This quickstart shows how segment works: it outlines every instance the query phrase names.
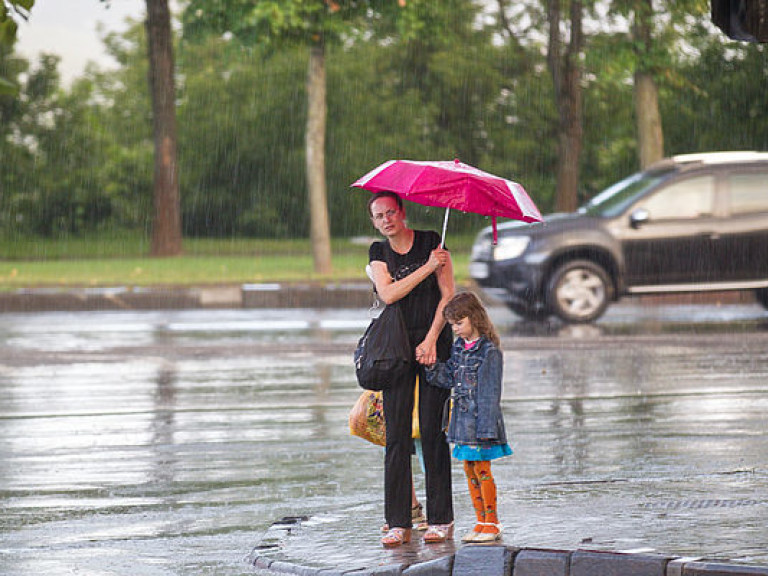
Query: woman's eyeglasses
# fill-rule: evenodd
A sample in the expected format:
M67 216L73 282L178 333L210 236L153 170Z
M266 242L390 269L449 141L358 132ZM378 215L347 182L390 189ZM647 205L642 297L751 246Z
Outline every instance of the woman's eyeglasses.
M394 209L390 209L383 213L377 213L372 216L374 221L379 222L386 218L391 219L396 215L398 211Z

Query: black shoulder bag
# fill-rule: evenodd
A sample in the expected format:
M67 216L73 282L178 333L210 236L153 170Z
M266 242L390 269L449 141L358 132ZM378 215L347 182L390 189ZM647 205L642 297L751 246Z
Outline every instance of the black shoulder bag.
M361 338L354 353L354 357L357 379L360 386L365 389L372 390L384 390L389 388L408 374L411 366L412 356L407 329L398 304L387 305L379 316L372 321Z
M384 390L390 388L408 374L413 360L408 333L399 303L395 303L386 306L380 315L372 321L359 341L354 356L357 380L361 387L368 390ZM393 273L394 261L388 244L383 247L389 272Z

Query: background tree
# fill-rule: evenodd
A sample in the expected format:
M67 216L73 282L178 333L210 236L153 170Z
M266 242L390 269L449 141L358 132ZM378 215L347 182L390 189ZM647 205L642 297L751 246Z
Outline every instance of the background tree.
M27 20L31 9L34 5L34 0L0 0L0 53L7 53L15 44L18 26L16 20L20 19ZM4 73L0 72L0 94L15 94L17 91L17 86L4 75Z
M257 43L270 46L301 45L308 49L309 59L307 75L307 123L305 137L305 154L310 228L315 272L328 275L331 271L330 225L328 214L327 189L325 166L325 147L327 110L326 93L326 46L329 41L337 41L354 32L354 24L370 18L375 2L339 3L329 0L294 0L272 1L229 0L225 2L213 2L209 0L193 0L186 9L183 18L185 30L191 37L203 35L211 30L233 34L247 45Z
M237 42L212 36L193 44L185 43L179 53L179 65L185 78L180 93L180 161L185 168L182 174L184 223L185 234L198 237L225 237L246 236L264 238L306 237L308 226L306 207L303 146L306 123L304 80L307 66L306 50L293 47L270 53L263 47L245 49Z
M632 37L636 55L636 64L634 74L635 113L636 117L638 150L640 167L644 169L664 157L664 147L662 123L659 107L658 89L654 76L658 68L653 57L655 53L653 39L653 19L654 13L652 0L634 0L632 8L633 16Z
M615 13L629 17L632 21L627 40L631 47L634 95L634 104L638 160L641 168L645 168L664 157L665 152L663 122L660 110L660 83L665 80L675 82L670 55L683 50L693 22L708 22L705 26L711 35L715 28L708 24L709 3L705 0L677 0L673 2L664 0L614 0L611 7Z
M665 132L668 149L671 154L709 150L768 150L768 99L764 98L768 90L768 45L723 41L722 35L712 34L710 26L699 23L691 26L685 36L690 45L688 51L678 53L671 63L676 83L662 91L661 108L665 123ZM663 97L666 91L670 97Z
M154 214L152 234L152 256L178 256L182 250L182 237L177 155L176 104L173 47L168 0L146 0L147 12L147 30L149 65L149 82L152 99L152 110L155 154L154 167Z
M582 50L583 40L582 17L582 0L570 0L568 25L569 35L567 42L563 41L561 28L564 25L561 0L547 0L549 27L548 62L553 84L555 101L558 112L558 140L557 183L555 205L557 211L571 212L578 206L578 192L583 132L582 115L583 96L581 83L582 73Z
M544 213L556 209L559 114L546 61L547 28L546 4L532 0L525 6L507 3L505 17L490 18L498 5L468 0L412 0L403 9L393 0L370 17L339 21L345 32L325 44L327 97L327 187L331 234L336 238L372 233L365 211L366 194L348 187L353 180L387 158L460 158L523 183ZM19 96L0 95L0 232L6 238L48 235L53 237L123 235L151 245L153 214L153 113L147 78L149 68L146 28L139 20L123 32L102 39L118 67L100 71L94 64L70 85L60 84L57 58L47 54L31 63L8 50L0 55L0 72L18 87ZM247 44L228 33L202 34L193 41L190 27L176 50L179 173L184 236L274 238L307 237L309 226L306 189L307 44L299 41ZM730 42L704 18L681 18L667 3L654 2L653 46L661 57L654 72L667 151L671 154L719 149L768 149L766 46ZM596 18L591 13L602 5L586 5L581 80L584 112L579 204L639 166L633 83L636 55L629 33L630 11L613 10ZM411 205L408 217L414 225L439 229L443 210ZM449 221L449 235L476 232L486 222L480 217L465 215Z

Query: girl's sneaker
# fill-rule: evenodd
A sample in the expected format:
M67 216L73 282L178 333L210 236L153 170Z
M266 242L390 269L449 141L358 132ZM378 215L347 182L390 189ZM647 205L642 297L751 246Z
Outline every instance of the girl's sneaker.
M495 542L501 539L503 528L501 524L489 523L483 523L483 531L479 533L473 538L472 543L488 543Z

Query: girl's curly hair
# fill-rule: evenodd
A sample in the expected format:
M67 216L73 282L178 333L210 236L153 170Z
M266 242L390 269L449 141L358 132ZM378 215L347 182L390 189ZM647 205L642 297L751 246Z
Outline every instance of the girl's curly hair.
M495 328L479 298L473 292L460 292L453 297L446 305L443 311L443 315L447 321L452 323L466 317L469 318L471 325L482 336L486 337L498 348L500 348L500 340Z

